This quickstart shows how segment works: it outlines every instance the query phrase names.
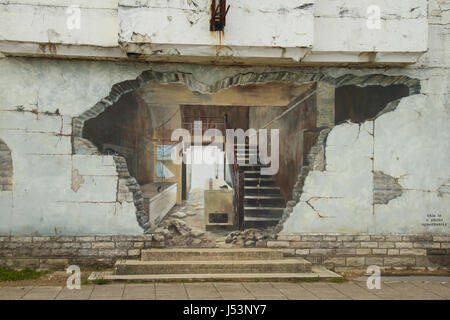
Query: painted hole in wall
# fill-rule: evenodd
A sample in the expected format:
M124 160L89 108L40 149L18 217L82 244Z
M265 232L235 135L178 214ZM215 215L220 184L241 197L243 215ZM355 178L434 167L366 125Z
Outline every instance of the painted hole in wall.
M237 218L227 218L226 226L217 231L256 227L266 228L275 226L280 218L290 193L304 155L302 130L316 130L316 112L315 83L298 84L273 81L268 83L233 86L208 95L194 92L182 84L165 84L151 83L124 95L114 104L94 118L88 120L84 123L82 138L90 142L103 154L124 159L129 176L122 179L135 178L143 200L143 213L153 229L172 216L174 210L186 214L184 220L197 229L205 230L209 220L205 212L227 213L227 217L240 212L244 219L240 226ZM175 129L182 128L192 133L196 122L202 122L201 134L205 134L208 129L216 129L226 135L226 130L275 129L280 130L280 152L283 158L277 173L272 176L262 176L260 172L261 162L250 165L248 158L258 151L251 146L239 145L238 139L234 137L236 160L249 164L231 166L224 157L225 144L219 148L209 145L210 141L206 139L199 145L195 145L193 140L186 149L186 155L191 159L178 165L173 162L170 155L177 141L172 141L171 136ZM235 206L237 194L241 194L241 209ZM245 179L239 182L237 178L241 174ZM200 153L200 162L195 160ZM210 201L205 201L209 197L215 197Z
M124 169L128 174L126 181L135 179L133 196L137 211L136 215L144 217L142 225L148 233L162 227L174 218L196 229L207 231L206 206L204 190L196 196L193 192L193 166L185 163L178 166L172 163L168 156L175 143L170 138L175 128L183 128L189 131L195 122L200 120L208 124L205 129L216 127L220 129L233 128L276 128L280 130L280 171L267 181L260 179L254 167L244 168L242 181L241 208L231 208L233 212L243 211L243 221L234 219L232 228L250 228L277 229L299 196L298 177L302 175L305 167L310 165L310 152L316 150L318 140L325 129L334 127L338 121L360 121L374 117L385 108L385 104L415 90L416 83L408 84L411 79L401 78L393 80L386 76L386 82L405 84L399 94L396 87L383 84L376 94L387 95L383 92L393 92L377 102L375 107L369 107L365 101L372 101L366 97L363 102L339 103L339 90L348 82L353 83L358 82L366 91L361 96L373 89L371 84L382 83L379 76L376 82L367 81L368 86L362 79L344 77L337 87L329 82L308 82L270 81L252 84L252 79L246 77L248 82L237 86L238 81L225 81L219 86L214 86L214 90L195 90L182 83L162 83L151 81L123 94L111 106L99 108L95 118L86 113L87 119L82 127L82 137L100 151L123 160L120 170ZM227 184L236 197L236 185L239 181L230 176L225 165L223 175L225 183L216 184L213 188L221 189ZM355 105L365 112L357 118L345 108ZM170 187L173 199L172 204L159 194ZM250 146L244 146L244 155L252 152ZM213 178L221 176L221 169L212 174ZM347 114L340 120L336 115L342 112ZM157 81L166 81L164 76ZM111 93L116 95L116 89Z

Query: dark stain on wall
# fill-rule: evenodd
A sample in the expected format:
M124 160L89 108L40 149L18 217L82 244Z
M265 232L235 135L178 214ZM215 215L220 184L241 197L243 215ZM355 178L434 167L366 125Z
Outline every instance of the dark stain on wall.
M354 123L360 123L373 118L381 111L384 109L389 102L396 100L409 95L409 89L407 85L399 84L401 85L379 86L371 86L361 87L350 85L338 87L335 91L335 124L337 125L349 120Z

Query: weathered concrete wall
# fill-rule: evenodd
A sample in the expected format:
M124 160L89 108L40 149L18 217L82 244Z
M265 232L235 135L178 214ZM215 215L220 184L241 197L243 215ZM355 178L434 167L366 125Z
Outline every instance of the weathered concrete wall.
M283 232L321 232L325 230L342 233L369 233L384 234L413 232L448 233L448 226L450 198L445 192L450 172L448 161L450 154L449 146L450 132L442 128L448 128L449 120L448 110L441 101L420 94L404 98L400 102L395 111L384 114L373 121L368 121L362 124L343 124L336 127L329 133L326 143L325 154L326 166L324 171L313 170L307 176L301 197L291 216L284 225ZM393 189L386 179L380 181L378 171L397 180L398 184ZM441 224L429 224L431 215L441 216ZM378 201L381 192L386 201Z
M33 233L48 234L102 234L114 232L133 234L142 230L137 223L133 203L117 201L117 192L118 174L112 156L72 155L71 132L71 120L69 116L16 110L14 111L1 111L0 120L0 136L11 151L13 169L13 189L7 193L1 192L0 234L29 234Z
M427 225L434 222L425 219L442 219L447 224L449 202L448 187L449 129L449 32L448 2L430 1L429 12L429 50L417 64L406 68L377 69L359 69L333 68L310 69L249 67L228 67L181 64L126 63L18 58L0 58L0 137L11 151L13 167L13 191L1 191L0 234L92 234L141 233L142 229L137 222L135 204L117 201L117 169L112 157L72 154L72 123L74 118L89 110L110 93L113 84L123 81L136 79L145 70L175 72L189 88L202 92L212 92L243 82L293 81L300 83L307 81L322 81L334 87L345 84L385 84L420 81L420 93L402 99L396 109L362 125L344 124L333 129L326 141L324 171L312 170L305 180L305 192L302 199L284 225L284 233L296 232L331 231L346 233L382 233L427 232L448 234L448 227ZM391 177L403 188L401 194L386 203L374 203L374 190L390 190L373 187L378 179L372 172L380 172ZM321 218L306 202L308 195L316 200L310 203L322 216L335 218ZM173 78L155 74L155 81L163 82ZM373 76L382 73L388 78Z
M118 45L117 37L118 31L118 0L97 0L93 1L87 0L0 0L0 39L4 41L29 42L51 44L90 45L104 47L114 47ZM79 11L79 26L77 25L78 9Z
M427 50L427 0L405 0L394 2L386 0L286 0L282 1L260 0L234 0L229 2L231 7L226 18L225 32L210 32L210 0L184 0L180 1L148 0L103 0L99 1L69 0L0 0L0 51L7 55L54 56L113 59L128 59L129 54L151 61L185 61L263 64L269 59L272 63L295 64L330 63L414 63L420 54ZM369 6L379 7L381 20L379 28L369 27L374 15ZM79 22L79 27L72 27Z
M144 43L211 46L221 45L225 46L262 47L311 47L313 40L313 12L314 0L286 0L282 2L276 2L268 0L249 1L237 0L228 3L231 7L226 17L226 28L220 39L217 33L210 33L210 8L211 4L210 0L167 1L149 0L145 1L131 0L119 0L120 41L130 43ZM292 28L298 32L291 32Z
M348 123L337 126L328 135L324 157L326 164L325 170L312 170L304 183L303 192L291 215L284 225L283 232L319 232L325 229L331 232L350 233L372 233L381 234L415 232L424 232L449 234L449 210L450 198L448 192L448 184L450 173L448 162L450 157L449 138L449 51L442 43L449 43L448 28L450 21L448 14L449 2L430 1L429 10L430 22L429 51L420 59L419 64L404 70L405 74L410 74L421 79L422 94L407 97L391 105L391 112L387 112L373 121L367 121L361 125ZM380 179L380 174L385 175L386 179Z

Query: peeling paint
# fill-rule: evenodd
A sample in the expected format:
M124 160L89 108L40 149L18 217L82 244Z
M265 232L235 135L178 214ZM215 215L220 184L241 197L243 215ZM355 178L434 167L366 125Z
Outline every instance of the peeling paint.
M85 182L84 178L80 175L78 169L73 169L72 172L71 188L74 192L78 192L82 184L86 183Z
M141 34L134 32L133 33L131 39L132 41L140 43L151 43L152 41L151 37L146 33L145 34Z
M392 200L399 197L403 194L403 187L398 183L399 178L395 178L380 171L375 171L373 174L373 182L374 186L373 193L373 204L388 204Z

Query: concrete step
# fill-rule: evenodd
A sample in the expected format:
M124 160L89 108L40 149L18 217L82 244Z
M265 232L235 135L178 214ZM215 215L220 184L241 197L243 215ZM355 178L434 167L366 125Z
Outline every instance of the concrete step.
M251 168L254 169L260 170L261 167L265 167L259 163L257 164L243 164L239 166L243 168L242 169L246 170Z
M259 186L261 187L255 186L246 186L243 188L247 191L255 191L262 190L260 191L267 190L271 190L280 191L280 188L275 186Z
M244 178L245 187L246 186L259 186L257 185L264 186L273 186L275 185L275 181L271 178Z
M284 207L280 207L260 206L245 206L244 209L246 211L262 211L273 212L277 212L281 211L281 213L284 209Z
M281 215L275 216L268 216L265 214L260 214L259 216L255 216L256 212L251 214L246 213L245 212L244 223L245 228L261 228L266 229L264 228L272 227L277 225L281 217Z
M111 271L101 272L94 272L89 276L88 281L93 282L100 279L110 281L162 282L173 282L196 281L271 281L313 280L324 280L339 279L343 277L322 267L312 267L311 272L297 273L240 273L200 274L156 274L134 275L118 275Z
M240 260L278 260L283 259L283 252L279 250L263 249L216 249L217 248L203 249L174 248L172 249L156 249L142 250L141 255L141 260L144 261L218 261L231 260L235 261Z
M284 200L284 198L279 195L268 195L264 194L266 195L245 195L244 197L245 199L258 200Z
M291 259L273 260L264 261L260 260L218 261L152 261L130 260L120 260L115 263L115 273L118 275L132 275L155 274L214 274L271 273L302 273L311 272L311 263L303 259L299 259L289 258Z
M244 200L244 205L245 207L254 208L260 208L258 207L267 208L265 207L273 208L277 208L284 209L285 207L285 203L284 199L276 198L263 197L257 198L247 198L246 199L247 195Z

